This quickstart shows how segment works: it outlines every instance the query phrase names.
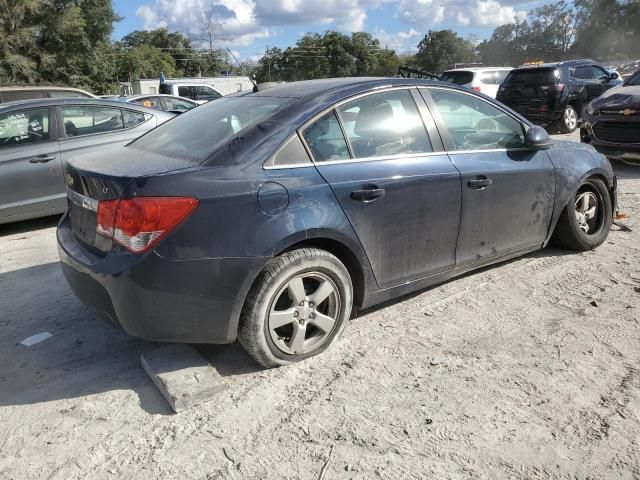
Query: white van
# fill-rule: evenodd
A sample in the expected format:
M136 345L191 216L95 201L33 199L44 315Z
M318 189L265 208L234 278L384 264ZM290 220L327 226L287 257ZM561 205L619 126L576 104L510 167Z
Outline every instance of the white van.
M484 94L496 99L497 92L499 87L503 82L508 74L513 69L510 67L477 67L475 68L467 68L453 69L445 71L440 78L443 81L454 83Z
M188 98L200 104L215 100L224 95L220 92L208 84L200 83L172 82L165 82L160 85L159 93L164 94Z

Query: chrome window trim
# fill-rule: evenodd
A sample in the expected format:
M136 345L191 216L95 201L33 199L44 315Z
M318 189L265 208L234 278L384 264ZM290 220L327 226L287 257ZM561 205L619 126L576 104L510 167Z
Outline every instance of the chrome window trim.
M306 168L327 165L345 164L427 157L442 155L454 155L488 153L530 151L526 148L500 149L449 150L408 154L401 154L377 157L356 158L332 160L317 162L311 153L302 133L308 126L329 112L344 104L363 97L388 91L395 90L429 89L434 88L461 93L481 100L493 106L523 126L524 134L530 126L526 124L501 107L485 100L473 93L441 86L432 85L424 86L386 86L358 94L342 100L322 110L309 119L282 143L276 150L263 164L263 170L274 170L296 168ZM279 166L275 165L266 165L275 159L282 149L293 139L294 135L298 136L312 162ZM433 144L426 125L425 131L429 139ZM339 113L335 116L340 120Z

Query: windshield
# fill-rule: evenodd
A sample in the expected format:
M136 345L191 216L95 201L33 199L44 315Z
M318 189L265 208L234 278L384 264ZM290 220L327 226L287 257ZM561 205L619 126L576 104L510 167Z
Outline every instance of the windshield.
M537 69L515 70L510 72L504 82L505 85L517 83L525 84L528 86L555 85L558 78L558 74L556 70L552 68L545 69Z
M464 85L473 82L473 72L469 71L447 71L442 74L441 79L443 81L453 83L460 85Z
M625 82L624 86L640 86L640 70L633 75Z
M129 145L133 147L199 163L207 159L220 147L240 132L247 129L268 118L293 101L289 98L249 96L240 97L224 97L215 101L191 110L174 119L159 126Z

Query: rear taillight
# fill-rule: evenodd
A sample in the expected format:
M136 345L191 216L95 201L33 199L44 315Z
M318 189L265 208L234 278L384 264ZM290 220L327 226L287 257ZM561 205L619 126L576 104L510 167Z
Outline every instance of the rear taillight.
M481 92L481 88L476 86L475 86L471 88L471 90L477 92Z
M543 87L543 92L545 93L549 93L558 94L563 92L565 87L565 85L561 83L560 84L552 85Z
M154 246L190 214L198 205L198 200L194 198L180 197L140 197L136 198L108 201L100 201L98 207L96 233L107 238L111 238L116 242L132 253L143 253Z

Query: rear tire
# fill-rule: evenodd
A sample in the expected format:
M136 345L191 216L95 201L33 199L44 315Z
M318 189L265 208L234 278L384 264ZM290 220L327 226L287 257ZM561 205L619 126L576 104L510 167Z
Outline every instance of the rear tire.
M595 178L589 178L584 181L578 189L574 198L570 200L562 212L557 224L554 236L558 243L565 248L578 251L584 251L593 249L601 245L606 240L613 221L612 204L608 189L602 180Z
M575 109L572 105L567 105L564 111L562 116L558 122L558 129L561 133L566 134L573 133L577 129L578 125L578 115Z
M239 341L252 358L267 368L288 365L316 355L327 349L341 335L350 316L353 300L353 289L351 279L345 266L334 256L326 251L312 248L304 248L285 253L273 259L260 274L247 297L241 316L238 334Z

